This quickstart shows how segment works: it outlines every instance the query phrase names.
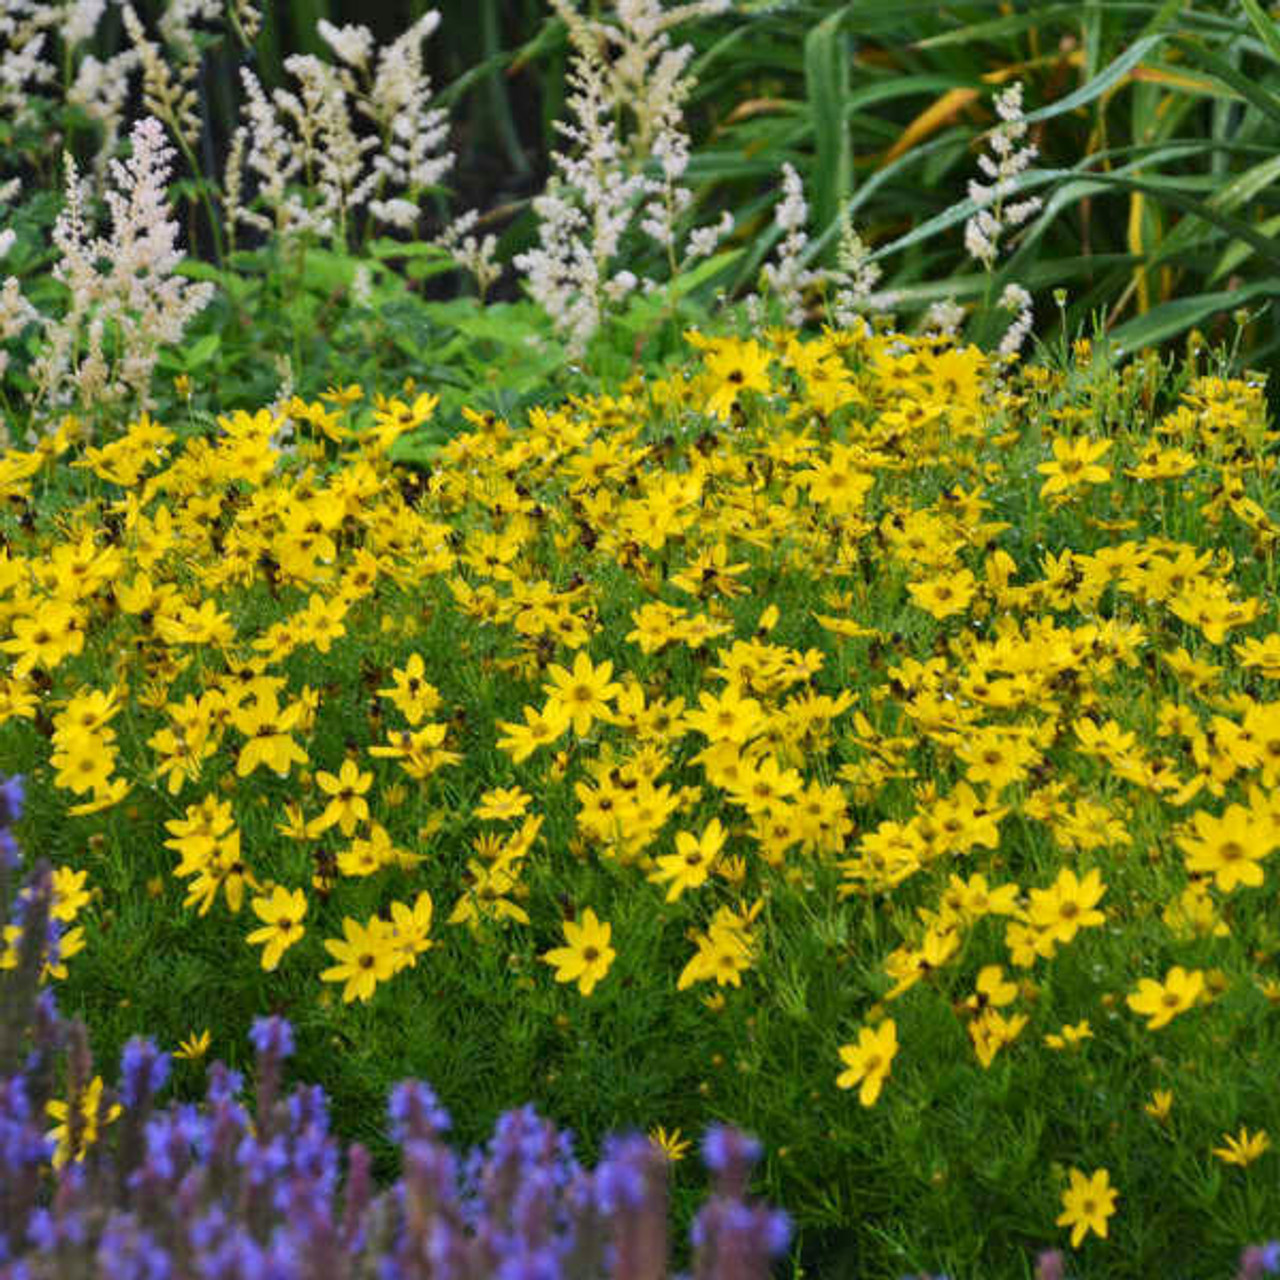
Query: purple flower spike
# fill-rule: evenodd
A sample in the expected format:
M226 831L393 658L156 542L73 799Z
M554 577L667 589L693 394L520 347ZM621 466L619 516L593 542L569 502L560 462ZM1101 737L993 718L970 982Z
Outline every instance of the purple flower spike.
M170 1058L168 1054L161 1053L150 1039L135 1037L127 1042L121 1057L121 1101L126 1109L131 1110L146 1105L164 1086L170 1074Z
M392 1140L400 1146L411 1140L427 1140L450 1128L451 1120L448 1113L440 1104L436 1095L430 1086L421 1081L406 1080L393 1087L388 1106Z
M250 1040L259 1054L279 1060L292 1056L295 1049L293 1033L291 1025L286 1019L276 1016L255 1019L250 1034Z

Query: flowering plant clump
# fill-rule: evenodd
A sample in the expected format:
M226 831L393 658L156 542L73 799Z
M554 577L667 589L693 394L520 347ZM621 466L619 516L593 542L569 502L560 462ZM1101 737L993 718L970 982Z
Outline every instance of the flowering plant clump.
M501 1116L488 1143L462 1159L443 1142L451 1120L427 1085L405 1080L392 1091L387 1108L390 1138L401 1151L403 1173L390 1187L375 1187L369 1151L352 1143L343 1168L324 1089L304 1086L282 1093L282 1065L294 1052L293 1027L278 1016L256 1020L250 1033L257 1060L253 1109L242 1100L243 1075L215 1062L202 1103L158 1106L171 1075L171 1057L141 1036L126 1044L114 1090L93 1075L85 1028L61 1019L51 989L34 990L40 969L25 950L20 963L0 976L5 1021L0 1048L0 1265L5 1276L127 1275L321 1277L360 1275L603 1277L648 1280L667 1275L667 1154L643 1136L609 1139L594 1170L577 1162L571 1139L528 1107ZM760 1145L730 1129L712 1126L703 1146L715 1187L691 1229L695 1272L708 1280L766 1276L791 1239L787 1215L747 1201L745 1188ZM39 931L51 908L51 878L45 866L15 901L20 929ZM53 1096L58 1057L68 1049L66 1097ZM10 781L7 798L21 794Z
M770 1176L849 1186L851 1151L893 1178L925 1159L939 1213L973 1212L955 1181L984 1148L1010 1162L1009 1199L1052 1230L1071 1167L1107 1171L1118 1208L1075 1239L1082 1251L1130 1243L1151 1206L1135 1159L1216 1159L1224 1177L1264 1173L1280 1114L1246 1052L1214 1070L1239 1073L1232 1103L1196 1087L1207 1046L1243 1037L1278 1002L1265 915L1256 908L1279 838L1271 681L1280 677L1265 582L1275 537L1271 443L1260 382L1187 372L1171 386L1143 363L1114 374L1088 345L1060 370L990 361L971 347L862 329L815 338L773 330L748 340L689 334L699 359L689 370L506 420L478 412L416 472L394 463L437 410L429 392L372 398L355 386L220 420L216 434L187 440L147 416L107 447L77 446L73 423L43 449L4 455L6 491L27 503L59 458L59 502L9 526L0 579L0 750L30 771L32 839L58 852L57 914L78 997L127 1039L146 1017L176 1045L210 1025L220 1038L281 1001L304 1009L303 1065L343 1071L332 1042L371 1045L359 1069L385 1088L417 1061L444 1061L443 1095L479 1077L495 1114L531 1072L567 1116L589 1099L665 1130L704 1121L706 1101L784 1150ZM874 1144L946 1081L965 1098L964 1115L932 1120L919 1148ZM179 926L182 965L146 970L146 942ZM192 1027L181 989L224 992ZM144 976L125 993L113 973L141 957ZM1094 1098L1044 1118L1046 1098ZM1024 1116L1018 1142L998 1136L1009 1115ZM1115 1098L1132 1100L1122 1130L1111 1128ZM1158 1116L1143 1110L1155 1089L1173 1096ZM1189 1209L1160 1231L1195 1230Z

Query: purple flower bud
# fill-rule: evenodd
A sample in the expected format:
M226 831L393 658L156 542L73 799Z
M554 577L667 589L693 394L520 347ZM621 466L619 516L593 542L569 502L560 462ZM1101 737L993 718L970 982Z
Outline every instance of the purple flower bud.
M760 1158L763 1149L757 1140L730 1127L721 1125L712 1125L707 1130L702 1143L703 1160L713 1173L724 1174L745 1167L748 1172Z
M1064 1275L1065 1265L1064 1256L1060 1250L1054 1249L1041 1252L1037 1257L1035 1274L1036 1280L1061 1280Z
M235 1099L243 1089L244 1079L242 1073L230 1069L218 1060L209 1069L206 1097L211 1106Z
M393 1087L388 1104L388 1113L391 1124L390 1133L393 1141L401 1146L411 1139L425 1140L450 1129L451 1121L447 1111L441 1106L435 1093L425 1082L406 1079Z
M135 1036L128 1041L122 1053L121 1064L121 1101L126 1109L132 1110L145 1105L163 1088L168 1079L170 1070L170 1056L159 1051L153 1041Z
M296 1133L309 1129L314 1129L321 1133L329 1133L329 1117L327 1096L321 1086L305 1086L296 1088L288 1100L288 1107L291 1130Z
M15 775L0 781L0 829L13 827L22 816L25 799L25 785L21 775Z
M554 1250L549 1247L544 1247L530 1253L518 1253L503 1260L497 1273L497 1280L562 1280L563 1273L559 1259Z
M123 1215L110 1219L100 1239L97 1252L98 1273L106 1280L167 1280L172 1272L172 1263L168 1254L147 1231L140 1229L131 1215Z
M622 1138L611 1138L606 1141L601 1162L596 1172L595 1183L598 1208L603 1215L610 1217L640 1208L645 1202L653 1150L651 1142L640 1134Z
M292 1026L285 1018L273 1016L255 1019L250 1034L250 1039L259 1054L279 1060L292 1056L295 1048Z

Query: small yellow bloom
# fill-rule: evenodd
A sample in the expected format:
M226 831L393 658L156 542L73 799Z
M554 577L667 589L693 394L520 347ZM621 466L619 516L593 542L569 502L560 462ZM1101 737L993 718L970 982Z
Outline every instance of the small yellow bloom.
M1144 1105L1144 1111L1159 1123L1165 1123L1169 1117L1173 1101L1173 1091L1157 1089L1152 1092L1151 1100Z
M542 961L556 968L555 978L558 983L577 982L580 993L584 996L590 996L595 987L608 972L616 956L616 952L611 946L611 924L598 920L592 908L585 908L581 924L570 921L564 922L563 929L567 945L549 950L541 956Z
M674 1163L683 1159L691 1146L690 1140L683 1138L680 1128L675 1128L668 1132L663 1126L657 1126L648 1135L651 1141L661 1150L668 1160Z
M1223 1134L1224 1146L1212 1148L1212 1153L1224 1163L1245 1167L1258 1158L1270 1148L1269 1138L1265 1130L1260 1130L1251 1136L1246 1127L1242 1126L1238 1135Z
M1062 1194L1063 1212L1056 1220L1057 1225L1071 1228L1071 1246L1076 1249L1090 1230L1105 1239L1108 1233L1108 1220L1115 1212L1115 1202L1118 1192L1109 1185L1109 1172L1104 1168L1096 1171L1090 1178L1077 1169L1073 1168L1069 1171L1070 1187Z
M847 1069L837 1077L837 1088L848 1089L861 1082L859 1101L865 1107L870 1107L877 1101L899 1047L894 1019L886 1019L874 1029L862 1027L857 1045L845 1045L840 1048L839 1054Z
M211 1032L206 1028L198 1034L193 1030L187 1039L180 1041L178 1049L173 1052L173 1058L195 1061L203 1057L207 1052L211 1043Z

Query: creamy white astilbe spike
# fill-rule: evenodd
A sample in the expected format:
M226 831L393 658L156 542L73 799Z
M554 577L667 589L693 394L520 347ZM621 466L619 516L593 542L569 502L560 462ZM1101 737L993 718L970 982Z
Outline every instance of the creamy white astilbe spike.
M970 256L990 269L998 256L1000 240L1004 232L1023 224L1041 208L1041 201L1036 196L1010 204L1005 199L1016 187L1016 179L1029 168L1038 151L1033 145L1018 146L1028 130L1022 107L1022 84L1016 81L998 96L995 103L1000 122L987 137L990 154L979 155L978 166L989 182L970 181L967 194L978 208L966 223L965 244Z
M572 0L551 0L568 29L573 50L566 103L570 118L556 125L565 145L553 155L554 178L533 206L539 218L539 245L515 259L530 293L566 337L571 355L580 355L601 323L606 306L615 306L636 290L652 292L656 284L616 265L623 236L634 230L663 249L672 278L698 257L707 256L732 228L731 218L688 234L682 254L679 233L693 203L692 193L681 185L691 149L683 124L683 106L694 84L687 72L692 46L671 46L670 31L683 22L725 9L728 0L699 0L664 11L655 0L616 0L610 20L588 18Z
M151 378L160 347L178 343L189 320L211 301L213 285L191 282L173 272L183 256L177 246L178 226L168 206L167 185L173 153L159 121L149 116L132 128L130 160L111 162L106 198L111 226L107 236L92 238L85 219L82 189L73 159L67 156L67 198L52 235L61 257L52 274L69 289L69 309L62 321L45 320L45 344L33 367L41 401L53 406L79 398L85 402L120 400L132 394L143 407L148 404ZM107 361L104 335L108 325L114 331L111 361Z
M1029 292L1017 284L1011 283L1004 288L999 303L1000 307L1015 314L1014 319L1003 336L999 346L999 355L1011 357L1020 352L1033 327L1033 301Z

